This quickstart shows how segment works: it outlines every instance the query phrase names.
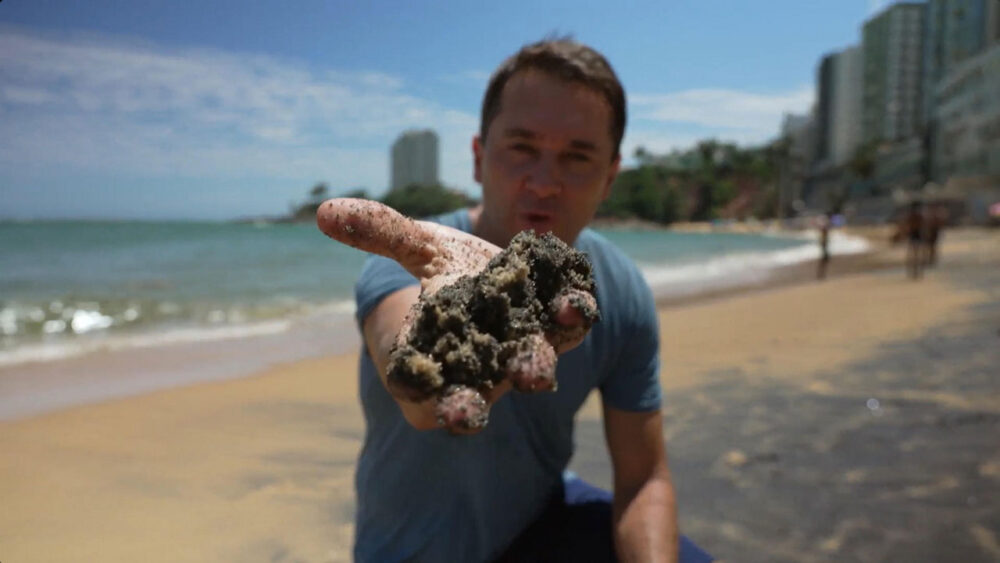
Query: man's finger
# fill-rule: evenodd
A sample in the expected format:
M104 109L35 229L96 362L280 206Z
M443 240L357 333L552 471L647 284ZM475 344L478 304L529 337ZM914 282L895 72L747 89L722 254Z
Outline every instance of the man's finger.
M317 225L324 234L340 242L361 250L378 254L395 260L413 273L436 257L435 234L422 223L411 219L380 203L368 200L348 198L339 198L324 201L317 210Z
M582 342L592 325L600 316L594 296L587 292L576 290L570 290L565 294L557 296L552 302L553 316L556 326L547 334L547 338L559 355L579 345Z
M582 325L589 327L599 315L595 299L592 294L585 291L571 289L564 294L557 296L553 301L552 306L555 312L554 317L555 322L562 327L573 328Z
M520 341L516 352L508 361L506 366L509 379L515 388L523 392L547 391L556 389L555 369L556 365L556 353L552 345L539 334L531 334Z
M484 428L488 422L489 405L480 393L474 389L463 385L451 385L438 400L436 414L439 424L457 433L475 433Z
M435 223L413 220L382 204L374 201L348 198L326 200L317 211L317 224L321 231L338 241L361 250L385 256L398 262L412 274L425 282L429 281L435 290L461 276L479 271L500 249L484 240L459 230Z

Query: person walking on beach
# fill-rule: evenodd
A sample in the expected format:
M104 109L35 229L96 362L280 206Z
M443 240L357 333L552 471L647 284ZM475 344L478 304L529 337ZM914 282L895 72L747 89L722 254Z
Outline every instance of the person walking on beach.
M819 220L819 234L820 256L817 272L817 279L821 280L825 279L828 266L830 261L829 240L830 230L832 221L830 213L825 213Z
M931 267L936 266L938 259L938 247L941 234L947 223L948 219L948 211L943 205L939 204L929 206L923 237L926 245L925 254L925 263L927 267Z
M907 212L904 216L898 232L898 238L907 242L906 268L910 278L916 280L921 278L924 262L924 245L923 241L925 221L921 202L915 201L910 204Z
M365 342L360 367L360 394L367 429L356 473L357 510L354 555L357 561L614 561L711 561L711 557L677 531L674 489L665 453L661 404L658 322L652 294L634 263L604 238L586 227L609 192L620 165L620 146L626 120L624 90L606 59L592 48L569 39L551 39L528 45L503 62L491 78L482 102L480 132L473 138L474 177L482 186L482 204L425 222L409 220L375 202L333 199L321 205L316 219L322 231L339 241L380 255L368 259L356 286L357 316ZM506 393L511 384L503 382L486 399L490 424L471 434L462 423L463 413L439 419L434 399L417 404L386 386L388 356L422 290L431 292L464 274L474 274L518 233L527 229L551 233L588 255L593 267L601 320L587 333L580 311L568 299L553 304L556 321L577 337L548 343L558 353L556 393ZM573 453L574 417L593 388L600 391L606 441L612 462L614 491L603 491L564 471Z

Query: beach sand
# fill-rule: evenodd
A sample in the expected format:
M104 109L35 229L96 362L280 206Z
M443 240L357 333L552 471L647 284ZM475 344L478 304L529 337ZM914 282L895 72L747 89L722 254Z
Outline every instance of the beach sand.
M663 304L660 309L667 444L678 495L682 531L719 557L733 561L1000 561L1000 307L1000 231L965 230L946 233L941 264L918 283L904 278L901 249L880 249L859 263L834 260L826 282L809 282L802 276L755 290ZM0 423L0 562L120 561L345 561L350 559L353 507L353 469L364 427L357 397L355 353L280 365L256 376L159 391ZM580 412L573 470L602 487L611 483L596 398Z

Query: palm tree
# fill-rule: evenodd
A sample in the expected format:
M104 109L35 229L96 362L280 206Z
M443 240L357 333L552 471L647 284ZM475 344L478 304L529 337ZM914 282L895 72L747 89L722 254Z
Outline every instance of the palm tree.
M311 202L316 202L321 201L326 199L328 192L328 187L325 183L321 182L315 185L309 192Z

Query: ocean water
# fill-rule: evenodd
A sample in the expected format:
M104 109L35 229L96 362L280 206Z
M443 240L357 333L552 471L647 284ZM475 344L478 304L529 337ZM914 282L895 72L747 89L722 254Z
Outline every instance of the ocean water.
M327 239L311 224L264 225L241 223L173 222L41 221L37 222L0 222L0 367L67 357L93 350L154 346L185 341L206 341L285 332L318 319L350 316L353 311L353 284L366 255ZM815 237L725 234L699 234L664 231L601 230L637 262L658 294L681 294L763 280L777 267L818 257ZM833 236L834 254L865 251L864 241Z

